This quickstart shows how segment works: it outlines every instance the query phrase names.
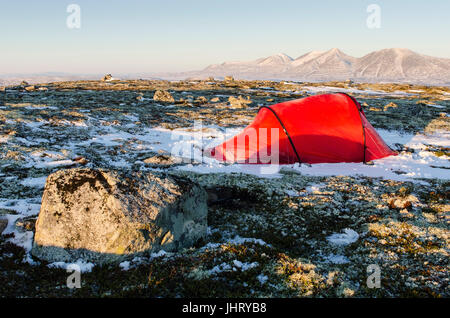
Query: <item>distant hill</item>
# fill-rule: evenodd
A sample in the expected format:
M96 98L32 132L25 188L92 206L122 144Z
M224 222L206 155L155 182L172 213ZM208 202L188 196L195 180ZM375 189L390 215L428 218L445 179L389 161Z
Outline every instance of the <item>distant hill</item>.
M47 73L31 74L14 74L0 75L0 86L16 85L24 81L28 82L30 84L43 83L65 81L86 80L99 79L102 77L99 75L83 75L66 73L52 72Z

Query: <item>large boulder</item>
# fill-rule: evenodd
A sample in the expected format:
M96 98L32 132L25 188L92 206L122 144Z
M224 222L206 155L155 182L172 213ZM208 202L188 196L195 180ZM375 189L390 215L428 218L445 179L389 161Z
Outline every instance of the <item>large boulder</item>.
M192 246L206 236L207 222L207 194L203 188L183 178L158 173L124 172L87 169L78 169L62 170L50 175L47 179L43 196L41 210L37 221L32 254L37 257L49 261L75 261L80 258L100 263L118 262L160 250L175 251Z
M167 91L159 90L158 90L154 93L153 100L156 101L169 103L173 103L175 100L173 96Z

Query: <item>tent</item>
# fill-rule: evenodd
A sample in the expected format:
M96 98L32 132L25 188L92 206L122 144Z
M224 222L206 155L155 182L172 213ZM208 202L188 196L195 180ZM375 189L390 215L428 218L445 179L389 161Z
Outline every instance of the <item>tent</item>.
M270 163L274 164L311 163L366 162L397 154L386 145L386 144L368 121L360 104L352 97L344 93L317 95L273 105L261 107L254 121L239 134L216 147L204 150L204 154L217 160L233 163L262 164Z

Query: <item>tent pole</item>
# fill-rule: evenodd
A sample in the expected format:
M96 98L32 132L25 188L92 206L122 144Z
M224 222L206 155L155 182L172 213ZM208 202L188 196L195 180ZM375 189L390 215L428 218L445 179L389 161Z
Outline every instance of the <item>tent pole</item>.
M353 102L357 109L360 119L362 128L363 136L363 163L366 164L366 148L367 150L366 143L366 137L365 128L363 122L361 113L362 109L362 107L357 100L353 97L346 93L340 93L349 97Z
M281 125L293 149L298 161L301 166L302 162L294 144L289 134L282 121L273 109L267 106L263 106L259 109L258 113L261 109L265 108L271 111L275 116Z

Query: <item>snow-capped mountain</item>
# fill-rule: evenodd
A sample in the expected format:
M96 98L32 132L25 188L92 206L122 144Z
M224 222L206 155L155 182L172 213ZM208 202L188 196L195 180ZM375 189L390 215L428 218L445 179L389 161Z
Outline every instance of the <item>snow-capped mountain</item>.
M443 80L449 82L450 76L450 59L436 58L419 54L407 49L385 49L368 54L357 61L354 66L354 77L359 78L381 79L388 80L402 80L415 79L425 81L436 81Z
M353 79L354 80L371 82L375 81L404 82L434 84L450 84L450 59L433 57L420 54L407 49L392 48L376 51L359 58L350 56L336 48L325 52L313 51L294 59L285 54L279 54L247 62L227 62L220 64L211 65L201 71L191 73L190 75L201 77L208 76L223 77L229 75L245 79L282 79L306 81L339 80Z
M311 51L295 59L291 64L294 67L296 67L304 64L312 60L325 53L326 52L320 51Z
M210 65L200 72L210 74L214 76L225 76L231 74L235 75L240 74L244 74L257 77L259 73L268 74L274 75L274 74L287 71L288 70L293 59L285 54L282 53L278 54L248 62L225 62L221 64Z
M348 78L352 76L353 70L353 65L357 59L348 55L347 55L338 49L334 48L321 54L310 54L306 57L296 59L296 61L304 61L301 65L293 66L287 71L292 77L299 76L306 78L321 80L325 79L331 75L329 74L334 74L340 78Z
M258 59L256 62L259 66L276 66L285 65L290 63L294 60L291 57L283 53L282 53L275 55L265 58Z

